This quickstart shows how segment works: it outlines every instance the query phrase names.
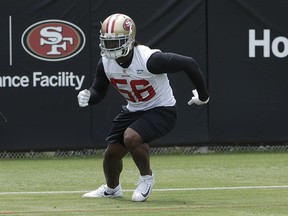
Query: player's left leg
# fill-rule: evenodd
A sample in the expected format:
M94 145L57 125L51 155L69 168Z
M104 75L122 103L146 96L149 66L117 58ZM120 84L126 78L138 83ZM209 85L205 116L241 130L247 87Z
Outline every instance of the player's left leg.
M152 189L154 185L154 176L150 167L150 156L149 154L150 148L148 144L143 142L143 140L139 134L134 130L130 128L127 128L124 134L124 143L132 157L134 162L139 170L140 174L140 179L139 177L138 185L132 196L132 201L139 202L145 201L148 198L152 191Z
M150 149L149 145L143 141L142 137L134 130L130 128L127 128L124 134L124 143L132 157L136 165L139 170L141 176L148 175L152 175L152 172L150 166L150 154L149 156Z
M140 178L137 187L132 196L132 201L145 201L149 196L152 190L154 183L154 176L150 167L150 153L149 155L150 148L148 143L158 138L163 136L169 132L174 127L177 117L177 111L176 107L158 107L147 111L127 128L124 133L124 144L127 148L140 172Z

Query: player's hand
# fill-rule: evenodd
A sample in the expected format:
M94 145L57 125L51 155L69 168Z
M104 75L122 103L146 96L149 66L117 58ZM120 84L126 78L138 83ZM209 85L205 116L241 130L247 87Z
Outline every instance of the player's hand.
M85 90L80 91L77 97L78 98L78 102L80 107L84 107L88 106L88 104L91 94L89 90L85 89Z
M189 100L188 105L196 104L197 105L201 105L205 104L209 102L209 98L205 101L201 101L199 98L199 97L198 93L196 89L195 89L193 90L192 91L193 95L194 95L190 101Z

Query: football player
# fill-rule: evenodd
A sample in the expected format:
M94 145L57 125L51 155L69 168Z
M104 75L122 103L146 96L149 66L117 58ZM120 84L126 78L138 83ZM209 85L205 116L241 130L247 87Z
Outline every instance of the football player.
M174 127L177 117L176 101L173 95L173 93L166 73L174 73L180 71L184 71L188 76L196 88L192 91L193 95L188 104L202 105L208 103L209 99L209 95L207 91L202 73L197 64L193 58L173 53L164 53L157 49L151 49L148 47L140 44L135 40L136 32L136 26L133 20L129 16L122 14L114 14L105 19L101 26L100 35L100 41L101 57L97 66L96 75L91 88L80 91L78 95L78 100L80 107L97 104L104 98L110 83L114 86L123 97L127 100L127 104L114 120L110 131L106 140L108 144L104 154L103 166L106 183L95 190L84 194L83 197L88 197L92 198L97 197L121 197L123 194L121 185L119 179L123 167L122 160L124 156L130 153L136 165L139 170L140 176L137 187L132 196L132 201L139 202L147 200L152 190L154 183L154 175L150 167L149 152L149 143L154 140L165 135Z

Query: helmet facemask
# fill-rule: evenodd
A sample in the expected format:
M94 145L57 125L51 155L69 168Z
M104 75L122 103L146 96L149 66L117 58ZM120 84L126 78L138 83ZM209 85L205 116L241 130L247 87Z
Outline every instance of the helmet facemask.
M132 48L133 46L134 38L131 37L130 34L125 36L126 35L114 36L116 35L109 36L109 35L105 33L104 36L101 33L100 36L100 42L99 46L101 50L101 56L105 57L109 59L116 59L120 57L127 56L129 52Z

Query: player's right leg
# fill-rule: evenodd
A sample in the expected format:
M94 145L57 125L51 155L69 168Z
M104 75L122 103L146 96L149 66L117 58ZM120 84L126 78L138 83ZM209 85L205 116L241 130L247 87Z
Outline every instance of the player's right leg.
M123 168L123 164L122 159L127 155L128 151L126 147L119 143L109 143L107 148L106 149L104 154L103 167L104 172L107 185L111 188L113 188L117 187L120 183L119 184L120 172L121 174Z
M122 144L116 143L109 143L107 149L105 150L103 164L103 168L106 180L106 184L101 186L97 189L93 191L87 193L82 196L85 198L99 198L103 197L106 198L110 198L121 197L123 194L121 185L119 181L121 171L122 171L123 166L122 162L122 158L126 155L128 151L127 150Z

